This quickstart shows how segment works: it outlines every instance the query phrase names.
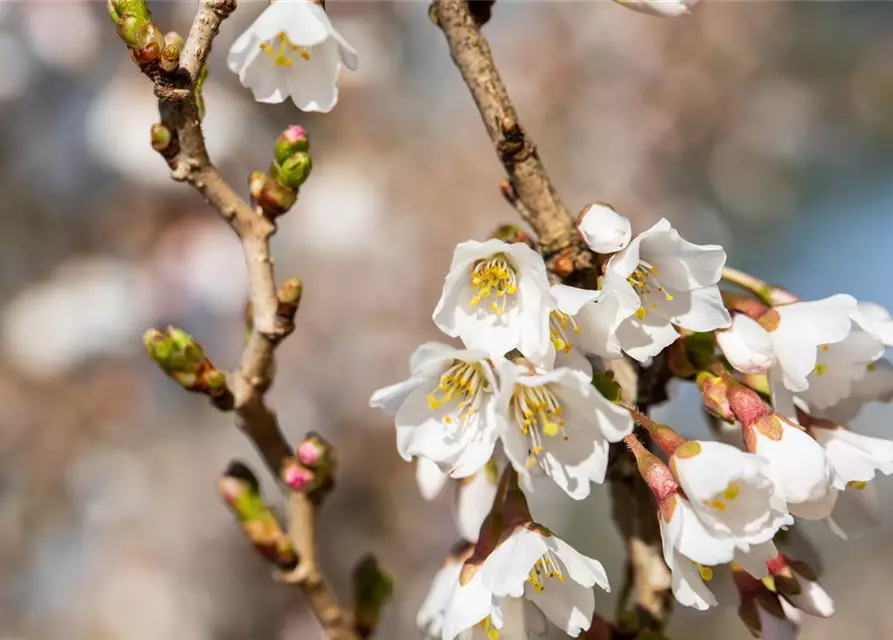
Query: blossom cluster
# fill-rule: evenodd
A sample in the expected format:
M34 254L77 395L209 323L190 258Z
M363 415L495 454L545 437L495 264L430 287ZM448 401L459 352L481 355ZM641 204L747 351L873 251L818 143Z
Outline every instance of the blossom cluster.
M434 638L522 638L543 623L521 600L533 602L547 619L573 637L589 628L594 614L593 585L610 588L601 563L576 551L530 517L523 495L547 480L575 499L584 499L605 478L610 444L625 441L635 454L641 474L655 495L665 560L672 573L672 590L679 603L702 610L719 604L725 591L738 589L741 615L752 631L764 637L794 637L799 611L826 618L834 606L806 564L778 552L775 537L798 518L827 521L839 535L851 536L873 519L869 482L877 472L893 473L893 442L852 433L839 424L853 417L865 402L893 397L892 369L882 358L886 346L893 345L893 320L882 308L841 295L806 303L779 289L772 303L719 289L727 257L721 246L688 243L665 219L633 237L630 221L605 204L588 205L578 220L578 232L599 261L598 289L580 289L551 279L541 255L524 242L468 241L457 246L432 320L446 335L461 340L462 348L440 343L425 343L410 357L410 378L375 392L369 403L395 417L397 450L405 460L418 459L418 479L426 498L438 494L449 478L457 479L456 523L468 545L448 558L418 616L423 635ZM716 441L691 440L602 394L592 365L628 356L646 366L669 347L672 374L684 379L696 379L710 411L740 426L739 446ZM517 475L521 487L514 494L496 486L498 476ZM664 458L644 446L632 432L638 422Z

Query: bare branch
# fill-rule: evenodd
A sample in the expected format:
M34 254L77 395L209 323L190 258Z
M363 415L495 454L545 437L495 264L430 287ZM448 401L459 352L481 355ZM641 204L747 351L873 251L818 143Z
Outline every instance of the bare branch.
M500 160L508 176L513 192L522 206L516 207L521 216L537 233L544 254L547 259L564 250L572 249L574 255L574 264L577 269L587 269L592 262L591 255L578 236L575 224L575 217L558 196L537 153L535 144L522 126L492 57L489 45L466 0L434 0L433 15L446 37L452 57L472 95Z
M248 271L253 313L253 326L238 368L228 378L238 425L260 453L271 472L278 480L285 460L294 454L281 431L275 412L265 403L264 396L272 381L273 358L276 346L292 329L291 322L277 314L278 300L269 240L276 230L275 223L238 196L213 166L207 153L194 89L221 23L236 7L236 0L202 0L181 55L179 69L169 75L153 67L144 69L154 82L162 123L176 139L175 153L166 155L173 179L191 184L234 230L240 239ZM304 494L289 492L289 532L299 557L298 567L285 578L300 587L330 640L357 640L351 614L342 608L318 567L315 534L315 508Z

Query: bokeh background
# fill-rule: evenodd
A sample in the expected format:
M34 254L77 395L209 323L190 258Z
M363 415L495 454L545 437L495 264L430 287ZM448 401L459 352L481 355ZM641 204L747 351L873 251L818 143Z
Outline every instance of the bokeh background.
M0 603L0 638L36 640L237 640L258 638L312 640L322 637L297 591L271 582L269 568L253 553L215 494L215 479L233 457L261 465L228 416L178 389L142 357L140 338L145 327L175 324L196 335L220 367L231 367L240 353L246 280L235 237L189 187L173 183L148 143L148 128L157 118L150 85L128 59L101 2L0 1ZM892 307L893 165L893 4L882 2L714 2L701 5L691 19L657 21L606 2L500 2L486 31L515 104L566 202L575 210L594 200L610 201L641 230L665 215L692 241L723 243L735 265L789 286L808 299L843 291ZM496 188L502 173L472 103L422 2L328 2L335 24L360 51L361 69L343 76L341 103L329 116L304 115L289 105L257 105L224 66L225 51L265 5L247 1L224 25L209 62L206 132L213 159L235 186L270 161L274 137L291 122L306 125L313 140L314 173L274 241L278 275L302 277L307 287L295 334L278 351L278 378L271 396L291 440L314 428L337 443L343 464L338 488L321 515L323 564L345 599L350 566L363 552L374 551L397 578L396 594L379 638L414 639L413 619L439 561L456 536L448 494L429 504L418 495L412 466L398 459L388 418L366 407L371 391L405 376L408 356L419 342L439 337L430 319L454 245L515 218ZM810 640L893 636L890 517L892 486L880 481L885 524L859 541L841 543L820 523L804 527L824 556L824 583L836 599L839 614L827 621L807 621L802 635ZM556 493L539 498L534 511L555 531L604 563L619 588L622 558L600 487L591 499L575 505ZM670 629L672 637L748 638L732 610L678 610ZM673 402L660 413L687 434L705 430L692 389L674 385ZM161 28L187 31L196 2L150 2ZM870 406L858 420L863 433L892 435L890 410ZM612 599L599 600L610 617Z

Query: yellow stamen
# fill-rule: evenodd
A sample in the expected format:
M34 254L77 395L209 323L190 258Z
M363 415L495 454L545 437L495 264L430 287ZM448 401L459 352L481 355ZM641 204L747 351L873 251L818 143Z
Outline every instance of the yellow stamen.
M820 376L826 373L827 369L827 365L820 363L818 363L815 368L815 371L818 376Z
M487 307L489 311L501 316L510 302L510 297L517 292L517 276L507 257L503 254L495 254L489 258L480 260L475 264L471 274L471 286L476 291L470 302L470 307L475 308L482 299L495 295L496 300Z
M278 43L278 47L274 47L271 42L264 42L259 45L260 50L270 57L274 59L274 65L282 67L289 67L293 66L296 58L302 58L308 62L310 59L310 52L307 48L299 46L293 43L285 32L278 32L273 40Z
M726 500L731 501L735 500L738 496L740 491L740 486L735 482L731 482L726 489L723 494Z

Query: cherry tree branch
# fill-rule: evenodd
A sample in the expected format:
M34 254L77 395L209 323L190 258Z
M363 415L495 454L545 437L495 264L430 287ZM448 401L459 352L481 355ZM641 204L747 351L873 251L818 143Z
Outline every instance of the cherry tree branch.
M489 45L467 0L434 0L431 14L445 35L453 59L470 91L507 175L510 189L502 188L521 216L538 234L541 248L550 271L565 278L575 272L592 272L595 261L577 233L574 216L560 199L538 155L533 141L523 128L493 59ZM633 455L621 444L612 447L608 473L613 501L612 515L627 543L629 585L624 591L633 592L638 618L637 629L662 629L669 617L671 598L669 570L662 558L660 533L651 492L639 474ZM605 363L621 386L624 402L647 410L648 406L660 401L666 381L666 363L659 357L649 369L640 372L629 359Z
M228 378L237 425L258 450L270 471L278 480L285 460L294 454L281 431L275 411L265 402L264 397L273 380L273 360L275 347L293 330L292 322L277 315L278 300L269 241L276 230L275 223L240 197L215 168L207 153L196 92L208 54L221 23L236 7L236 0L202 0L179 58L179 69L166 73L155 65L144 66L143 70L154 82L161 120L175 141L164 154L171 169L171 179L191 184L239 236L248 271L253 317L252 329L238 367ZM351 613L341 606L318 566L315 532L315 508L304 493L288 491L289 533L299 557L298 567L282 579L300 586L329 640L357 640Z
M467 0L433 0L432 15L445 35L452 57L472 95L497 154L506 172L513 195L519 204L516 208L522 217L537 233L542 251L548 261L560 254L566 264L559 269L564 276L575 270L586 270L592 263L591 254L581 240L575 226L575 217L559 197L538 155L535 143L523 127L494 61L489 45Z

